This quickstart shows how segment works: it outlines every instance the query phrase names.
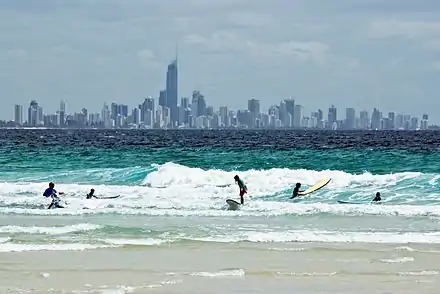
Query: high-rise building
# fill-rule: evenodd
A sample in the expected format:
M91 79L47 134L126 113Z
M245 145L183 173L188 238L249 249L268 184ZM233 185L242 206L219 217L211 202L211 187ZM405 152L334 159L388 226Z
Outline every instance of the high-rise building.
M21 125L23 122L23 106L21 105L15 105L14 108L14 122L19 125Z
M354 129L355 127L356 118L355 113L355 109L353 108L347 108L346 111L346 118L345 125L346 129Z
M337 121L337 110L333 104L329 109L328 112L328 120L329 128L332 128L333 126Z
M204 116L206 113L206 102L204 96L199 91L195 90L194 90L192 94L192 99L191 104L192 114L194 118L196 118L200 116Z
M396 127L396 113L394 112L389 112L388 115L388 121L389 125L386 127L389 129L395 129Z
M256 99L251 99L249 100L248 101L248 110L253 113L257 113L256 114L260 113L260 101Z
M107 103L104 103L104 104L103 108L101 112L101 116L104 127L105 128L109 128L113 126L112 122L111 113L109 107Z
M167 106L170 110L170 121L173 127L178 121L178 74L177 59L168 65L166 80L166 98Z
M144 102L140 105L139 104L140 114L140 121L144 122L144 124L148 126L153 127L154 123L155 109L155 103L154 98L150 97L146 98L145 98Z
M251 99L249 100L248 101L248 110L249 112L247 120L247 125L250 127L256 127L255 123L256 119L260 113L260 101L256 99Z
M374 130L380 130L381 128L381 118L380 111L376 108L374 108L373 111L371 119L371 129Z
M301 127L301 124L303 116L303 107L300 105L299 104L295 105L295 106L293 118L294 123L293 124L295 128L297 128Z
M28 109L28 124L31 126L39 126L43 124L43 110L38 104L35 100L32 100Z
M228 118L228 108L225 106L221 106L219 109L220 124L225 127L229 127L230 126L230 122Z
M279 118L283 127L291 127L291 124L290 120L292 116L290 114L287 110L287 106L285 101L281 101L279 107Z
M180 103L179 108L178 106L179 112L179 117L178 119L179 125L184 125L188 124L188 116L190 105L190 101L188 97L182 97Z
M294 119L293 116L294 118L295 100L291 98L290 99L286 99L285 101L286 105L286 109L289 114L291 114L293 119Z
M159 105L163 107L166 107L167 105L167 94L166 90L162 90L161 92L160 90L159 99Z

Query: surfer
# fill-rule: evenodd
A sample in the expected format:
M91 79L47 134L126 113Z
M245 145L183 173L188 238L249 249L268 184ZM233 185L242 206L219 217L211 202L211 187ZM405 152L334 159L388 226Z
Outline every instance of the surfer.
M297 197L299 192L304 192L299 190L301 187L301 183L296 183L296 185L294 189L293 188L292 197L290 199L296 198Z
M87 193L86 199L91 199L93 196L93 198L97 198L94 194L95 190L92 188L88 194Z
M377 202L381 201L381 199L380 192L377 192L374 199L373 198L373 202Z
M52 197L52 201L48 208L49 209L50 209L55 206L55 208L64 208L64 207L60 205L60 199L57 194L61 195L65 194L63 192L59 192L59 193L54 189L55 185L53 182L49 182L49 187L44 191L43 196L48 197Z
M243 206L244 203L244 194L248 193L247 192L247 188L245 184L242 179L240 179L238 175L235 175L234 178L235 182L238 184L240 191L239 193L240 197L240 201Z

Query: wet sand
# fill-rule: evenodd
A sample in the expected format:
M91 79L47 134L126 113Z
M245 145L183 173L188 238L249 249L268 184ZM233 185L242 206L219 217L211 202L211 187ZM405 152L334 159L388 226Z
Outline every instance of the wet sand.
M308 243L273 244L269 243L261 244L242 243L238 244L193 242L195 243L161 245L148 247L140 246L82 251L49 251L0 253L0 293L181 293L284 293L413 293L439 293L440 283L440 246L422 245L348 244Z

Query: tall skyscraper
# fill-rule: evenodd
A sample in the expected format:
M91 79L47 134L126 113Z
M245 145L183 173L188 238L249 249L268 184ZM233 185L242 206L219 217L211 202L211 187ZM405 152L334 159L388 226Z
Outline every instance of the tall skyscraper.
M300 105L298 104L296 105L295 106L293 119L294 121L294 127L297 128L301 127L301 123L303 115L303 107Z
M66 105L65 101L61 101L60 103L59 116L59 124L62 128L65 124L66 114Z
M177 121L178 123L178 74L177 57L173 62L168 65L167 73L166 78L166 98L167 106L170 110L170 121L174 127Z
M252 99L248 100L248 110L253 113L257 114L260 113L260 101L256 99Z
M390 112L388 113L388 117L389 125L386 127L389 129L395 129L396 127L396 113L394 112Z
M14 108L14 122L17 124L21 125L23 122L23 106L21 105L15 105Z
M43 122L43 110L38 104L35 100L32 100L28 109L28 124L32 126L38 126L42 124Z
M355 128L356 118L355 113L355 109L353 108L346 108L346 115L345 128L349 129L353 129Z
M65 113L66 109L66 102L65 101L61 101L60 104L60 111Z
M328 120L329 128L332 128L334 123L338 122L337 121L337 110L333 104L329 109L328 112Z
M154 98L150 97L147 98L146 97L142 105L140 105L141 112L140 115L141 116L141 120L145 125L153 127L154 123L155 113L155 109Z
M256 99L252 99L248 100L248 110L249 112L247 120L247 125L250 127L256 127L256 119L260 113L260 101Z
M371 129L374 130L380 130L381 128L381 119L379 110L376 108L374 108L373 111L371 118Z

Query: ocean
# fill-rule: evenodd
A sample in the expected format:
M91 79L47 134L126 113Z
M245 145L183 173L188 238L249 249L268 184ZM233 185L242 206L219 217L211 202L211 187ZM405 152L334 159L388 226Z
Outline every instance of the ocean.
M440 200L440 132L346 132L263 130L212 131L204 130L72 130L0 129L0 267L0 289L5 293L41 292L68 293L265 293L412 293L436 293L440 282ZM332 181L319 191L293 200L289 198L296 182L310 186L328 175ZM47 210L49 200L41 195L51 180L56 190L65 192L66 208ZM232 178L238 174L249 187L244 206L238 211L227 210L226 198L239 200L238 189ZM118 199L85 199L91 187L96 190L95 195L105 197L121 195ZM370 204L377 191L383 196L380 204ZM338 200L359 202L363 204L338 204Z

